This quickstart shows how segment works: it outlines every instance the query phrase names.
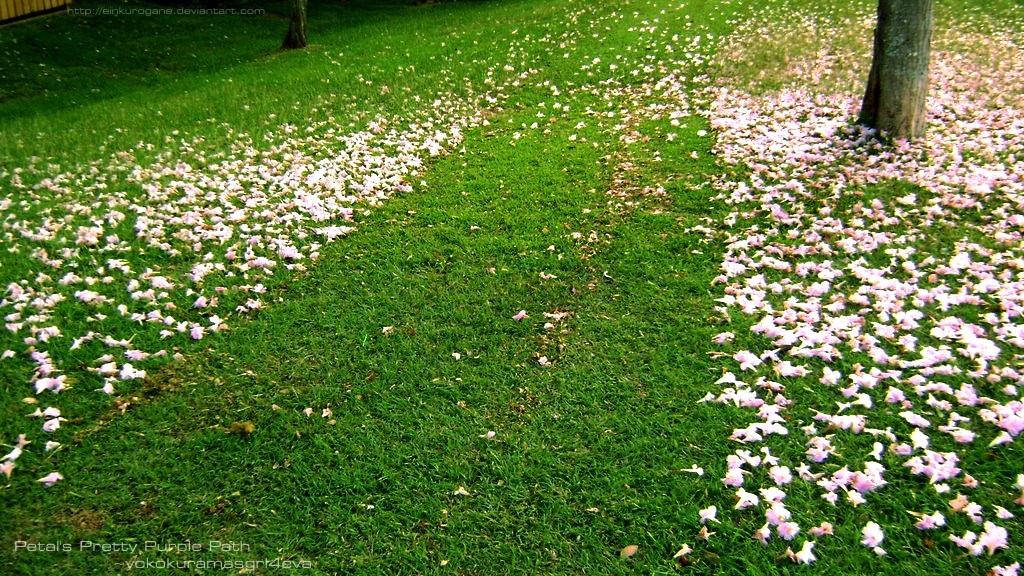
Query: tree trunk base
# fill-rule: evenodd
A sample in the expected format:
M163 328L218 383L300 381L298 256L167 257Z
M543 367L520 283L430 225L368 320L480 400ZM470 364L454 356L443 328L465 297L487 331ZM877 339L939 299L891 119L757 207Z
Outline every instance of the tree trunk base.
M895 139L923 137L926 127L926 108L933 13L933 0L879 0L877 27L875 31L872 63L858 121L863 125L883 131Z
M307 18L306 11L306 0L291 0L291 14L289 26L287 33L281 47L282 50L299 49L309 46L306 34L306 22Z

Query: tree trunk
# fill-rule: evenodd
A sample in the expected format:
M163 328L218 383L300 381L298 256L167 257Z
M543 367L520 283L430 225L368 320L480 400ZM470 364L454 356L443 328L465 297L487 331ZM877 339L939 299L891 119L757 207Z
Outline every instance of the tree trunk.
M926 125L926 108L933 13L933 0L879 0L877 25L874 36L873 58L859 119L860 124L883 131L893 138L916 138L924 136Z
M282 49L298 49L305 48L308 43L306 33L306 12L307 4L306 0L291 0L291 16L288 30L286 36L282 45Z

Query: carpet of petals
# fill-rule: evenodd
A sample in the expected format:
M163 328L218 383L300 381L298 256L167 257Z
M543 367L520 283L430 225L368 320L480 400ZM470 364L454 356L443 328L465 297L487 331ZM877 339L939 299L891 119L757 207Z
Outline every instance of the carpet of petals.
M270 128L260 141L223 127L236 140L229 150L209 152L200 139L175 132L160 147L147 143L68 170L41 160L7 174L0 195L0 230L8 258L30 273L5 282L0 308L3 312L6 349L0 349L0 362L28 362L24 412L37 423L23 429L9 452L0 456L0 470L9 481L25 449L49 453L61 446L55 439L62 423L79 416L60 408L65 392L108 394L122 407L150 368L177 356L181 343L227 333L233 320L247 317L273 302L267 284L304 271L308 262L318 259L322 247L356 229L353 219L397 193L408 191L426 160L460 145L463 129L482 121L478 102L452 98L424 104L416 118L376 116L359 130L335 118L299 126L268 118ZM58 471L37 480L46 487L65 478ZM529 71L510 77L528 78Z
M932 63L928 137L918 142L886 145L853 122L859 106L858 95L815 91L814 78L825 75L820 62L793 62L802 85L756 96L725 84L712 89L709 119L718 135L717 155L741 174L717 181L718 199L731 207L730 217L693 230L727 246L716 286L721 317L750 327L747 338L726 331L714 339L723 374L702 401L749 411L749 424L730 433L736 449L723 463L705 463L735 497L701 512L701 523L720 518L719 508L758 526L749 535L805 564L817 560L812 550L823 539L841 537L837 527L856 508L858 517L871 516L874 500L935 503L899 516L859 523L859 533L843 533L884 556L887 531L919 532L918 541L959 548L963 554L993 556L993 574L1016 574L1020 564L997 565L1024 508L1024 469L1005 469L1009 463L1021 464L1018 439L1024 427L1024 96L1023 36L1010 25L989 34L972 33L968 24L939 34ZM786 509L787 490L821 497L814 511ZM760 40L754 23L731 41L733 51ZM950 46L972 46L973 57L944 49ZM841 36L843 30L817 30L824 37Z

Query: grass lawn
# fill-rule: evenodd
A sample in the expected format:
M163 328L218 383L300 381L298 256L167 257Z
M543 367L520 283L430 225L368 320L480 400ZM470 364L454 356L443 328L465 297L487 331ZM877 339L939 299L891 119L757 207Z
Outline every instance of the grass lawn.
M0 563L11 574L99 574L180 569L201 573L418 574L984 574L1024 560L1019 537L1024 458L1015 442L1023 337L1016 311L1021 274L1019 143L1021 8L1002 0L939 9L937 70L951 77L974 64L972 89L936 80L949 126L909 152L842 136L850 123L839 100L865 71L873 7L839 0L813 8L782 1L753 6L708 0L376 2L312 2L308 50L280 53L287 4L269 3L261 15L55 15L5 28L0 43L0 274L6 330L0 333L0 455L4 460ZM933 511L944 514L941 528L913 526ZM158 6L82 1L76 7ZM974 90L979 110L953 97Z

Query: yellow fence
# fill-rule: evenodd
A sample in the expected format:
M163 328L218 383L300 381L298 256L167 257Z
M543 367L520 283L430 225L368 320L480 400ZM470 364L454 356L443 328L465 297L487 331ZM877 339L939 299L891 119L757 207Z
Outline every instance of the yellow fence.
M4 22L16 19L27 17L37 13L41 13L55 10L63 8L72 2L70 0L0 0L0 22Z

